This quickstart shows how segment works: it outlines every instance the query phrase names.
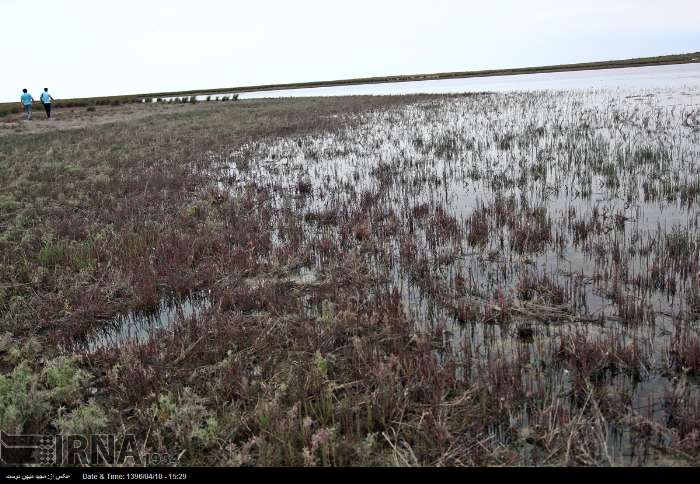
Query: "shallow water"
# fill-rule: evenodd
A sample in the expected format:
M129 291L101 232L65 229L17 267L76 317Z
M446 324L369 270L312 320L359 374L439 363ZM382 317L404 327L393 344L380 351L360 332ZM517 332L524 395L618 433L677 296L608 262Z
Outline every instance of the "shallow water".
M149 312L133 312L119 316L97 331L89 336L84 343L89 352L123 346L144 344L161 331L166 330L178 322L200 314L210 307L210 301L205 294L196 294L184 299L171 298L163 299L157 310Z
M213 300L208 292L200 292L184 297L171 297L163 298L156 310L147 312L141 311L134 311L116 317L97 331L90 334L82 341L75 343L90 352L132 345L139 345L147 343L154 337L161 336L163 331L167 331L175 325L193 317L198 318L204 316L212 307ZM244 279L244 284L254 287L271 281L292 283L297 286L312 286L319 283L318 274L309 268L301 268L297 274L289 274L284 277L261 277Z
M414 105L362 116L357 126L330 135L262 141L223 158L222 169L242 187L255 186L273 195L272 206L295 210L299 218L331 211L346 217L356 214L381 226L392 219L399 229L378 238L385 250L368 254L378 275L388 277L388 287L399 288L405 310L427 333L441 327L450 335L443 347L468 347L473 362L518 361L525 356L532 368L551 362L565 338L581 336L593 344L638 347L646 370L634 379L611 377L611 391L628 391L632 410L663 425L665 398L674 386L663 374L674 338L686 330L697 335L698 327L689 313L686 299L697 286L700 204L697 196L700 185L700 109L685 89L664 88L641 91L613 89L499 94L421 102ZM519 281L529 273L548 278L565 292L572 323L537 322L522 314L506 324L459 323L445 298L460 301L465 293L455 290L457 275L467 278L469 291L478 296L481 312L498 303L494 294L516 294ZM432 235L439 212L468 233L472 214L486 213L490 230L484 247L467 242L464 235L456 238ZM533 208L541 212L547 236L543 245L518 250L517 219ZM609 428L608 438L615 455L629 463L639 457L638 445L624 429ZM315 245L323 239L343 241L339 228L303 224L307 243ZM412 238L429 276L427 282L416 275L422 261L404 261L399 252L405 237ZM517 337L517 327L533 323L534 341L526 344ZM497 213L510 203L516 214L509 224L499 225ZM300 198L296 190L300 181L309 184L311 195ZM658 269L665 274L654 286L644 282ZM417 207L427 207L429 214L424 222L415 216ZM378 204L362 208L367 198L378 197ZM315 269L322 273L321 256ZM578 234L578 223L588 227ZM239 190L222 183L221 188ZM562 376L564 394L568 384Z
M506 92L605 89L633 90L625 94L621 91L620 96L628 95L640 102L650 101L646 97L653 96L645 90L661 88L673 88L673 92L661 97L657 96L654 102L669 105L687 105L691 103L700 103L700 63L687 64L549 73L436 80L380 83L297 89L203 94L195 96L198 101L217 101L224 97L238 96L241 100L250 99L297 97L319 97L369 95L448 94L457 94L479 92ZM167 101L180 99L182 96L162 98Z
M437 80L327 87L304 89L241 93L240 99L251 99L275 97L344 96L353 95L395 95L431 93L436 94L483 92L535 91L540 90L602 89L621 88L640 90L655 88L690 88L680 91L674 101L690 95L696 103L700 94L700 63L691 64L581 71L458 79Z

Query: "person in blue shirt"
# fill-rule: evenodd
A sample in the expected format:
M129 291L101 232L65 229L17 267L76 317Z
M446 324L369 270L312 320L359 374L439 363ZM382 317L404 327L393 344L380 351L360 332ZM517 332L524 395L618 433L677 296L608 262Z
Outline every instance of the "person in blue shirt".
M23 89L23 93L21 96L21 103L23 106L28 120L32 120L32 104L34 100L32 96L28 93L27 89Z
M39 96L46 112L47 116L47 118L51 118L51 102L53 101L53 97L49 94L48 89L49 88L44 88L44 92Z

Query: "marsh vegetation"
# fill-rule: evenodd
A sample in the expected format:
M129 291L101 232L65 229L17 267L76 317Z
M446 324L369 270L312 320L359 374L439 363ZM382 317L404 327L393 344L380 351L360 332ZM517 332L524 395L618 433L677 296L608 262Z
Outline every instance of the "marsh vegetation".
M588 91L197 103L185 112L65 132L0 137L1 219L0 298L3 376L0 382L0 420L3 430L49 432L84 429L138 434L146 452L168 452L179 464L250 465L647 465L696 464L700 455L700 230L700 111L694 105L662 103L655 92L640 98L604 90Z

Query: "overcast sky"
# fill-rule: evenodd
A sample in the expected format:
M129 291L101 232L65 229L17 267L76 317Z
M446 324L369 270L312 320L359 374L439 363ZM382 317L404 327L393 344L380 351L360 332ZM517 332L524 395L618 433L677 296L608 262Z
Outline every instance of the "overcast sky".
M0 0L1 42L0 101L16 100L25 86L37 98L42 88L48 86L55 97L81 97L360 77L568 63L700 51L700 0L587 0L579 3L560 0L422 0L293 0L226 1L222 0Z

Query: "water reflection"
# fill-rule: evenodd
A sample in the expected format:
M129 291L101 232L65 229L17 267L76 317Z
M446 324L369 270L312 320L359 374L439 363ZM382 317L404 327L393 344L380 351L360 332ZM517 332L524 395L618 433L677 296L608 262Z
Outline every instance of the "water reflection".
M370 95L447 94L452 93L538 91L566 90L608 89L634 90L626 94L640 101L650 101L646 99L654 94L642 92L647 89L664 88L674 88L676 92L654 100L669 105L683 105L700 102L700 63L687 64L552 73L453 79L382 83L281 90L255 91L236 91L212 94L206 93L193 96L174 96L161 98L166 102L189 100L193 97L199 102L288 97L318 97ZM150 102L156 102L156 98L152 98Z
M82 344L91 352L101 349L115 348L121 346L142 344L146 343L161 331L166 331L175 323L201 314L211 306L210 301L206 294L201 293L185 298L164 298L156 310L147 312L139 311L131 312L115 318L95 332L89 335Z

